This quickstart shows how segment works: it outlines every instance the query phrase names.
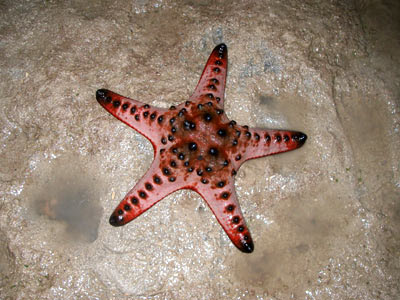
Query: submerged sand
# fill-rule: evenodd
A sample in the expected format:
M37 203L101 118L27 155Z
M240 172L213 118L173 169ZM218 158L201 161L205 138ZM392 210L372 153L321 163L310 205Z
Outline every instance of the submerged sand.
M395 299L400 293L400 148L399 51L400 41L399 4L395 1L256 1L82 1L0 1L0 125L2 130L0 156L0 299ZM225 109L229 117L244 126L301 130L309 136L307 142L300 150L246 162L238 173L236 181L237 193L255 243L255 252L249 255L239 252L231 243L200 196L190 191L179 191L169 196L146 213L124 227L116 228L109 225L108 218L114 208L150 165L154 151L148 141L102 109L95 100L95 90L105 88L156 106L168 107L186 100L194 88L211 50L223 41L229 48L229 67Z

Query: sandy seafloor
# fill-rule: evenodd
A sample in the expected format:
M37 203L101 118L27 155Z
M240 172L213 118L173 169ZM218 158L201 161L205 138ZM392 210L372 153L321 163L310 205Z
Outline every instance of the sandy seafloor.
M0 5L0 124L1 128L0 171L0 299L398 299L400 276L400 86L400 22L398 1L209 1L106 1L4 1ZM229 67L225 109L229 117L244 125L301 130L309 136L307 143L300 150L246 162L237 174L237 194L255 242L254 254L243 254L233 246L201 197L192 191L179 191L169 196L143 215L124 227L114 228L107 223L112 210L149 167L153 154L151 144L143 137L111 116L95 100L95 90L103 87L156 106L168 107L186 100L194 89L210 52L221 41L229 48Z

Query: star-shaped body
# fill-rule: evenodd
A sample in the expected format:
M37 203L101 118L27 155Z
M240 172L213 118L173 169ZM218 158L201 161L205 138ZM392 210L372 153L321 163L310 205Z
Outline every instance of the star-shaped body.
M251 159L288 151L301 147L306 139L306 135L298 131L272 130L253 128L237 125L235 121L229 121L223 109L228 59L227 46L221 43L211 53L195 91L189 100L177 106L172 106L168 109L158 108L127 98L102 88L96 92L97 101L111 114L149 139L154 149L154 160L146 173L136 185L128 193L114 211L110 218L111 225L120 226L129 222L144 212L169 194L180 189L191 189L200 194L207 203L217 219L235 246L243 252L251 253L254 249L252 239L239 205L234 186L234 177L243 162Z

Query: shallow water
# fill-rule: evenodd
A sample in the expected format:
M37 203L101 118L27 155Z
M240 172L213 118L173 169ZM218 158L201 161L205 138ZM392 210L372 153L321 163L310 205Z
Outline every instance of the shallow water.
M75 1L60 3L52 1L4 1L0 3L0 87L1 105L0 192L0 299L381 299L395 299L399 292L400 247L399 80L400 41L399 4L395 1L322 1L259 1L253 5L240 1ZM168 107L186 100L194 88L210 52L219 42L225 42L229 50L229 66L225 110L230 118L253 127L298 129L308 135L307 143L300 150L250 161L244 164L235 178L238 198L255 242L255 252L249 255L241 253L233 246L200 196L190 191L177 191L123 228L109 226L108 218L114 208L150 165L153 153L151 145L146 139L106 113L95 100L95 90L103 87L156 106Z

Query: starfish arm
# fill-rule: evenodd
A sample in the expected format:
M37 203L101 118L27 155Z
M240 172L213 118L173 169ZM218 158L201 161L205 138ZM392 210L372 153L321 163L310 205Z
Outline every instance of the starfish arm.
M214 99L218 102L221 107L223 107L225 87L226 83L227 70L228 64L228 57L227 46L224 44L220 44L214 48L206 64L202 74L196 88L194 92L190 98L190 100L195 102L200 100L206 97L210 99Z
M251 128L246 131L242 139L245 145L244 153L238 154L242 156L241 163L247 160L266 156L280 153L290 151L301 147L306 141L307 137L304 133L296 131L278 130L267 130L263 129Z
M149 105L120 95L111 91L104 89L99 89L96 93L96 98L102 107L115 117L134 129L149 139L155 147L160 138L160 132L158 126L152 126L158 122L158 118L164 114L167 110L162 108L152 107Z
M233 178L228 181L221 180L218 184L218 188L213 189L205 187L201 187L195 189L205 200L220 224L234 245L243 252L250 253L254 251L254 245L248 228L240 208L239 202L238 202L234 186Z
M114 226L121 226L131 221L143 213L165 197L171 193L183 187L183 184L179 178L176 178L172 170L168 169L169 174L165 176L165 168L162 167L163 163L160 163L159 156L156 156L150 168L137 184L128 193L115 209L109 220L110 224Z

